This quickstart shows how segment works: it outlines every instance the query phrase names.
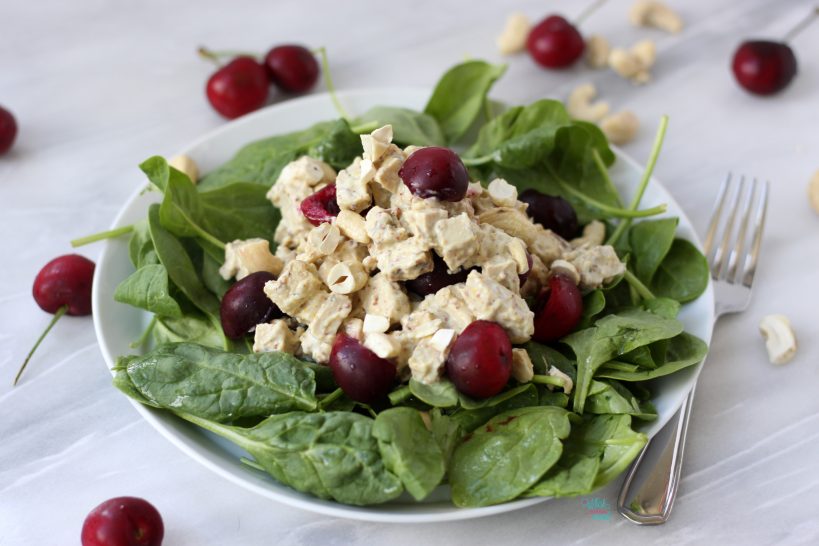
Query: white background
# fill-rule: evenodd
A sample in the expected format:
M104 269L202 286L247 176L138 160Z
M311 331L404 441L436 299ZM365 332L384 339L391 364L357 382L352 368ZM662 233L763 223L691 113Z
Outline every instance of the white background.
M743 544L819 543L819 353L816 324L819 217L807 204L806 184L819 165L819 23L805 31L793 44L800 64L798 76L786 93L762 100L739 91L728 70L733 49L745 37L780 37L816 4L810 1L674 1L688 24L679 36L629 26L626 15L630 0L612 0L582 26L586 33L600 32L620 46L648 37L657 39L659 55L652 84L636 88L607 71L593 71L581 66L562 72L540 71L525 55L508 59L509 70L492 96L516 104L546 96L564 98L575 85L591 80L615 109L633 109L644 123L639 138L625 150L644 162L660 115L670 114L669 133L656 173L698 226L705 226L718 185L729 170L771 179L772 189L768 226L753 304L745 314L720 321L698 391L679 498L671 522L658 528L638 528L613 515L609 521L593 521L577 499L551 502L510 514L460 523L406 526L337 520L286 507L235 487L187 458L149 427L113 386L95 341L91 318L65 318L41 346L21 384L12 390L11 380L33 341L50 319L31 299L31 284L38 269L54 256L70 252L69 239L105 229L134 187L136 164L152 154L168 154L223 123L204 99L204 84L212 68L195 57L196 45L262 51L279 42L326 45L339 89L388 85L431 86L445 69L468 56L500 61L493 42L508 12L516 8L536 19L552 11L576 16L587 2L468 2L214 1L0 1L0 103L14 112L21 129L13 152L0 159L0 527L0 545L77 544L84 515L103 499L121 495L145 496L159 508L166 522L166 545L517 543L697 544L731 540ZM800 349L794 362L779 368L768 363L756 324L769 312L789 315L799 335ZM618 482L596 494L614 506ZM94 260L100 248L91 245L80 251Z

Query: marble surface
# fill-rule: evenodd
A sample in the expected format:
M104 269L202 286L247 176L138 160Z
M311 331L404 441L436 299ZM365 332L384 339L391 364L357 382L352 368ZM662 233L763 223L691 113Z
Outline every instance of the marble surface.
M86 511L108 497L132 494L150 499L164 515L167 545L515 543L704 544L731 540L744 544L814 544L819 542L819 421L816 271L819 267L819 216L809 208L805 193L808 180L819 167L819 24L805 31L793 44L800 62L800 74L786 93L767 100L738 91L728 68L732 51L744 36L780 37L816 4L810 1L675 1L688 26L680 36L629 27L626 16L630 0L611 0L582 26L586 33L600 32L619 45L647 37L656 38L659 55L653 83L637 89L610 72L577 67L564 72L542 72L525 56L508 58L509 71L493 92L493 97L515 103L547 96L563 98L576 84L593 81L616 109L633 109L645 125L638 138L624 149L640 161L646 159L657 119L666 112L672 119L657 173L698 226L706 223L718 185L729 170L771 179L772 187L768 226L754 300L746 313L721 320L698 389L680 493L671 522L661 527L637 528L613 513L609 520L593 520L577 498L551 502L517 512L473 521L428 525L389 525L332 519L264 500L227 482L187 458L145 423L111 384L88 318L64 318L42 345L18 388L10 382L33 341L51 318L31 300L31 283L38 269L52 257L70 252L69 239L105 229L134 187L136 164L153 153L169 154L200 135L225 123L206 104L202 87L212 68L194 55L196 45L263 50L274 43L292 41L328 46L337 87L344 89L387 85L430 86L448 66L468 56L499 60L493 40L511 8L539 18L547 9L576 16L584 3L561 1L478 2L421 0L395 3L314 1L286 2L149 1L127 2L43 0L36 5L0 0L0 103L14 112L21 128L14 151L0 159L0 227L3 262L0 268L0 545L76 544ZM796 360L781 368L769 364L756 326L769 312L789 315L801 341ZM619 481L593 495L614 505ZM89 246L80 251L94 260L100 247Z

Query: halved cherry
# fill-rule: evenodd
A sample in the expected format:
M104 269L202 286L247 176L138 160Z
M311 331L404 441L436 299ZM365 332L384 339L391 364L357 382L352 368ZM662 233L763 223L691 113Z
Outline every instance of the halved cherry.
M583 300L579 289L570 279L563 275L554 275L549 280L549 290L542 294L535 311L534 326L535 328L533 338L537 341L545 343L556 341L571 332L579 323L583 310Z

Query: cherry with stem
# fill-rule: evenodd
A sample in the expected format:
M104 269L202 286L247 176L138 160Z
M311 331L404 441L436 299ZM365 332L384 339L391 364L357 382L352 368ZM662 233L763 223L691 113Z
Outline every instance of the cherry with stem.
M582 55L585 49L585 42L577 27L581 23L604 4L607 0L597 0L586 8L576 19L574 24L560 15L550 15L533 27L527 39L526 47L533 59L541 66L552 69L559 69L566 68L574 64Z

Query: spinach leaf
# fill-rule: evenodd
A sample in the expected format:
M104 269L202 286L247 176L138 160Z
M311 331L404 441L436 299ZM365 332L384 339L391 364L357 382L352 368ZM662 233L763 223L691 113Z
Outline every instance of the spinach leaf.
M684 303L694 300L702 294L708 285L709 277L709 271L706 257L690 242L683 239L675 239L670 250L658 268L650 285L651 291L657 296L668 297Z
M684 332L668 340L665 350L666 361L654 369L641 371L624 371L613 369L607 366L600 369L596 376L600 378L608 378L623 381L642 381L652 379L673 373L698 363L704 358L708 350L707 344L696 336Z
M602 175L594 160L595 151L607 167L614 163L615 157L600 129L593 125L585 122L574 121L571 125L562 127L557 131L554 149L549 157L549 164L556 175L570 184L577 190L603 204L615 207L621 207L620 195L608 178ZM582 208L589 209L587 203L580 201L573 195L569 194L574 202L579 202ZM598 213L599 218L607 215ZM583 223L589 221L584 219Z
M451 415L451 419L457 423L463 431L469 432L486 423L488 420L496 415L510 410L539 405L538 389L533 384L527 384L516 390L517 394L500 401L494 405L472 409L459 409Z
M635 395L616 381L612 380L607 382L593 380L589 392L586 402L586 412L593 414L627 414L639 419L648 420L656 419L657 415L656 410L649 402L641 404Z
M204 177L197 186L202 192L239 182L259 184L267 188L273 185L286 164L311 151L316 154L317 159L325 160L337 169L345 167L351 163L355 156L361 153L360 145L356 152L352 153L349 138L339 138L339 131L343 131L342 127L350 128L344 120L338 120L318 123L305 130L270 137L247 144L230 160ZM335 142L343 147L344 152L337 154L330 142ZM347 157L341 157L347 153L353 154Z
M378 414L373 425L372 434L377 440L385 467L399 478L407 491L417 500L422 500L441 482L445 471L444 456L431 431L427 429L418 411L407 407L387 409Z
M495 406L516 396L525 391L532 389L534 385L528 384L524 384L507 390L489 398L479 399L475 399L463 394L459 394L461 407L468 410L491 407Z
M602 290L597 289L590 292L583 297L583 309L580 321L578 324L577 329L582 329L587 327L592 324L596 316L600 314L604 309L606 305L606 299Z
M154 203L149 210L149 228L151 237L159 259L173 282L188 298L194 305L210 317L214 324L220 325L219 316L220 305L216 297L205 288L199 278L190 257L181 242L160 224L160 206Z
M468 131L480 114L486 103L489 90L493 84L506 70L506 65L492 65L484 61L472 60L457 65L446 72L438 82L423 112L437 120L448 144L455 142Z
M225 348L226 341L220 325L215 325L213 321L201 314L188 312L180 318L158 317L153 329L154 339L157 345L168 343L189 342L219 349Z
M577 380L575 386L573 407L575 412L582 414L593 375L602 364L630 351L658 340L672 338L683 331L682 323L674 319L666 319L640 309L630 309L614 315L609 315L597 321L594 326L573 333L561 340L570 346L577 357Z
M292 412L285 414L271 416L250 429L224 425L182 413L180 416L237 444L251 454L257 463L281 483L323 499L333 499L344 504L361 505L382 503L399 496L403 489L400 480L385 467L375 438L372 434L373 420L353 412L334 412L314 413Z
M600 468L600 456L569 455L568 453L545 475L542 480L525 493L525 496L559 497L577 496L589 493L594 489L594 483Z
M576 381L576 367L574 362L552 347L532 341L530 341L523 346L529 355L533 363L535 374L542 375L547 373L551 366L554 366L564 373L570 376L573 382Z
M486 425L466 437L454 452L449 471L453 502L458 506L484 506L504 502L515 498L535 484L558 460L562 452L561 440L569 436L570 428L568 414L565 410L551 406L525 408L502 413L489 420Z
M306 151L306 155L323 161L336 168L343 168L348 166L355 157L362 154L363 150L360 136L353 132L347 122L343 120L339 120L332 124L324 137L313 143Z
M673 243L679 218L665 218L657 220L643 221L632 226L629 231L628 237L635 274L644 284L650 284L655 273L663 260L668 253Z
M141 220L133 225L132 235L129 241L129 257L134 267L138 269L144 265L153 264L158 264L159 260L156 254L149 232L147 220Z
M178 303L170 294L168 273L162 264L149 264L141 267L119 284L115 290L114 295L115 301L147 310L158 315L177 318L182 317L182 311Z
M446 139L436 119L428 114L405 108L380 106L376 106L365 113L356 120L356 124L371 122L375 122L379 125L391 124L393 128L394 142L402 145L435 146L442 146L446 144Z
M409 387L411 394L423 402L433 407L446 408L458 405L459 399L459 395L453 384L449 381L444 379L432 384L424 384L412 378L409 383Z
M258 417L295 410L315 410L317 406L315 376L312 370L294 357L285 353L264 353L244 355L230 353L191 343L164 344L145 355L130 360L127 364L127 373L135 388L147 399L157 406L187 413L207 419L222 422L251 417Z
M465 433L459 422L447 415L442 414L441 409L435 408L430 413L431 427L433 436L442 453L445 464L445 468L448 468L453 453Z
M219 272L221 264L206 251L203 255L201 274L202 280L206 288L217 296L220 301L227 290L231 287L233 283L224 279Z
M677 317L681 306L679 301L670 298L662 297L656 297L653 299L644 301L643 306L646 310L665 318L672 319Z

